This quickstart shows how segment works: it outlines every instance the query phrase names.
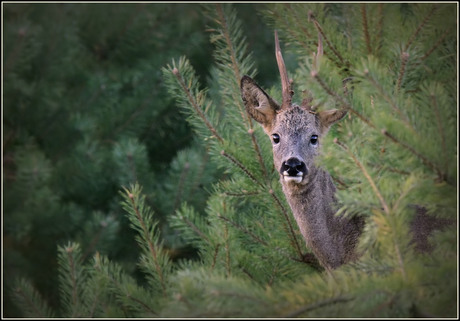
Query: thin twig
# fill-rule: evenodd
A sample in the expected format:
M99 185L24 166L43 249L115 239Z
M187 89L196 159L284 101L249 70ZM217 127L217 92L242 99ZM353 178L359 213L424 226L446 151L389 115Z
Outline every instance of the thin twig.
M313 303L298 309L284 316L283 318L292 318L297 317L305 313L322 307L339 303L343 303L348 302L354 299L355 298L345 297L337 297L335 298L327 299L325 300Z
M231 155L227 154L223 149L221 152L221 155L225 157L238 167L252 180L259 185L259 186L264 187L264 185L258 181L254 175L239 161Z
M409 61L409 54L406 52L402 52L401 55L401 65L398 78L397 81L395 93L399 93L404 75L406 70L408 59Z
M408 150L415 155L420 158L425 165L430 168L437 173L439 178L443 178L442 172L437 168L435 164L434 164L429 160L421 154L414 150L412 147L405 143L399 140L387 131L385 130L381 130L382 134L389 138L394 142Z
M315 17L313 13L310 10L309 14L309 18L314 24L316 28L326 42L328 46L339 60L342 64L344 66L346 66L345 62L343 58L340 54L335 48L329 40L325 34L318 21Z
M415 39L425 25L434 13L438 8L438 6L437 5L433 5L432 9L430 11L421 23L417 28L416 30L409 40L404 49L404 51L407 51L409 47Z
M218 218L219 218L223 220L231 225L237 229L248 235L256 241L261 244L265 246L268 246L268 243L263 240L253 233L251 232L246 228L234 222L228 218L223 215L219 214L218 213Z
M180 215L180 218L199 236L210 244L211 243L209 238L192 222L182 215Z
M422 61L428 58L434 50L438 48L439 46L444 40L449 33L451 28L449 28L444 31L444 32L435 44L424 54L421 58Z
M148 243L149 250L153 258L156 270L160 279L160 283L162 287L163 293L163 295L166 295L166 289L163 278L163 274L160 266L158 262L158 257L157 252L155 248L155 246L149 236L150 234L146 225L138 209L134 199L134 195L130 193L128 193L128 197L130 198L132 205L133 208L136 214L138 220L141 225L142 230L145 238Z
M380 3L378 5L378 12L379 18L378 23L376 29L377 30L376 35L377 35L376 39L376 43L377 49L376 47L376 52L377 54L380 50L382 46L383 36L383 24L384 18L383 9L383 5L384 4Z
M344 100L344 98L335 93L331 88L329 88L316 71L311 71L311 75L327 93L338 101L343 107L351 112L371 127L375 129L376 127L371 121L364 116L349 105L349 103Z
M370 40L369 32L368 28L367 15L366 4L364 3L362 4L361 5L361 13L362 17L363 31L366 45L367 51L369 55L372 54L372 50Z

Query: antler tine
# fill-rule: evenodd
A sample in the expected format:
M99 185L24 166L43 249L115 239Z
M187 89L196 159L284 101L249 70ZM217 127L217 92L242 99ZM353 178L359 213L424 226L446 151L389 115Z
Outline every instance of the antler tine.
M291 104L292 96L295 93L291 89L291 84L289 80L286 68L280 47L279 42L277 31L275 29L275 50L276 58L281 78L282 86L282 98L283 100L282 105L282 109L289 106Z

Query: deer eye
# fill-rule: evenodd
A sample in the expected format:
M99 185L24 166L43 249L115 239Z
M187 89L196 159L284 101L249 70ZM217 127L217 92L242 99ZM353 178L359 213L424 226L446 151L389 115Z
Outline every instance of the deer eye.
M278 144L280 140L280 136L279 135L275 133L276 134L272 134L273 142L276 144Z
M310 143L313 145L317 145L318 141L318 136L316 135L312 135L310 139Z

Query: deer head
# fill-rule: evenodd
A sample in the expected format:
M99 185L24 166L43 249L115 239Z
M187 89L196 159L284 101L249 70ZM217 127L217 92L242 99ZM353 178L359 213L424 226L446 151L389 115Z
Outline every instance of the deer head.
M343 109L338 109L313 112L309 104L305 103L300 106L292 103L293 93L279 45L278 37L275 30L276 59L281 77L283 103L280 105L274 100L248 76L244 76L241 81L241 88L242 98L246 109L250 116L262 125L265 132L271 139L272 143L275 168L279 171L281 182L284 188L293 189L298 189L306 185L315 177L316 169L314 159L320 148L322 139L331 125L344 117L347 111Z

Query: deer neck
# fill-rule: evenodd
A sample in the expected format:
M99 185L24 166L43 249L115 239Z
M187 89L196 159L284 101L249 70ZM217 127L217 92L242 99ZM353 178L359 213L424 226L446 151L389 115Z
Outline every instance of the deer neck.
M362 229L363 224L362 220L352 219L347 219L335 215L335 188L331 176L325 171L318 169L306 185L297 185L282 183L285 195L302 234L308 245L324 267L335 268L355 258L355 246Z

